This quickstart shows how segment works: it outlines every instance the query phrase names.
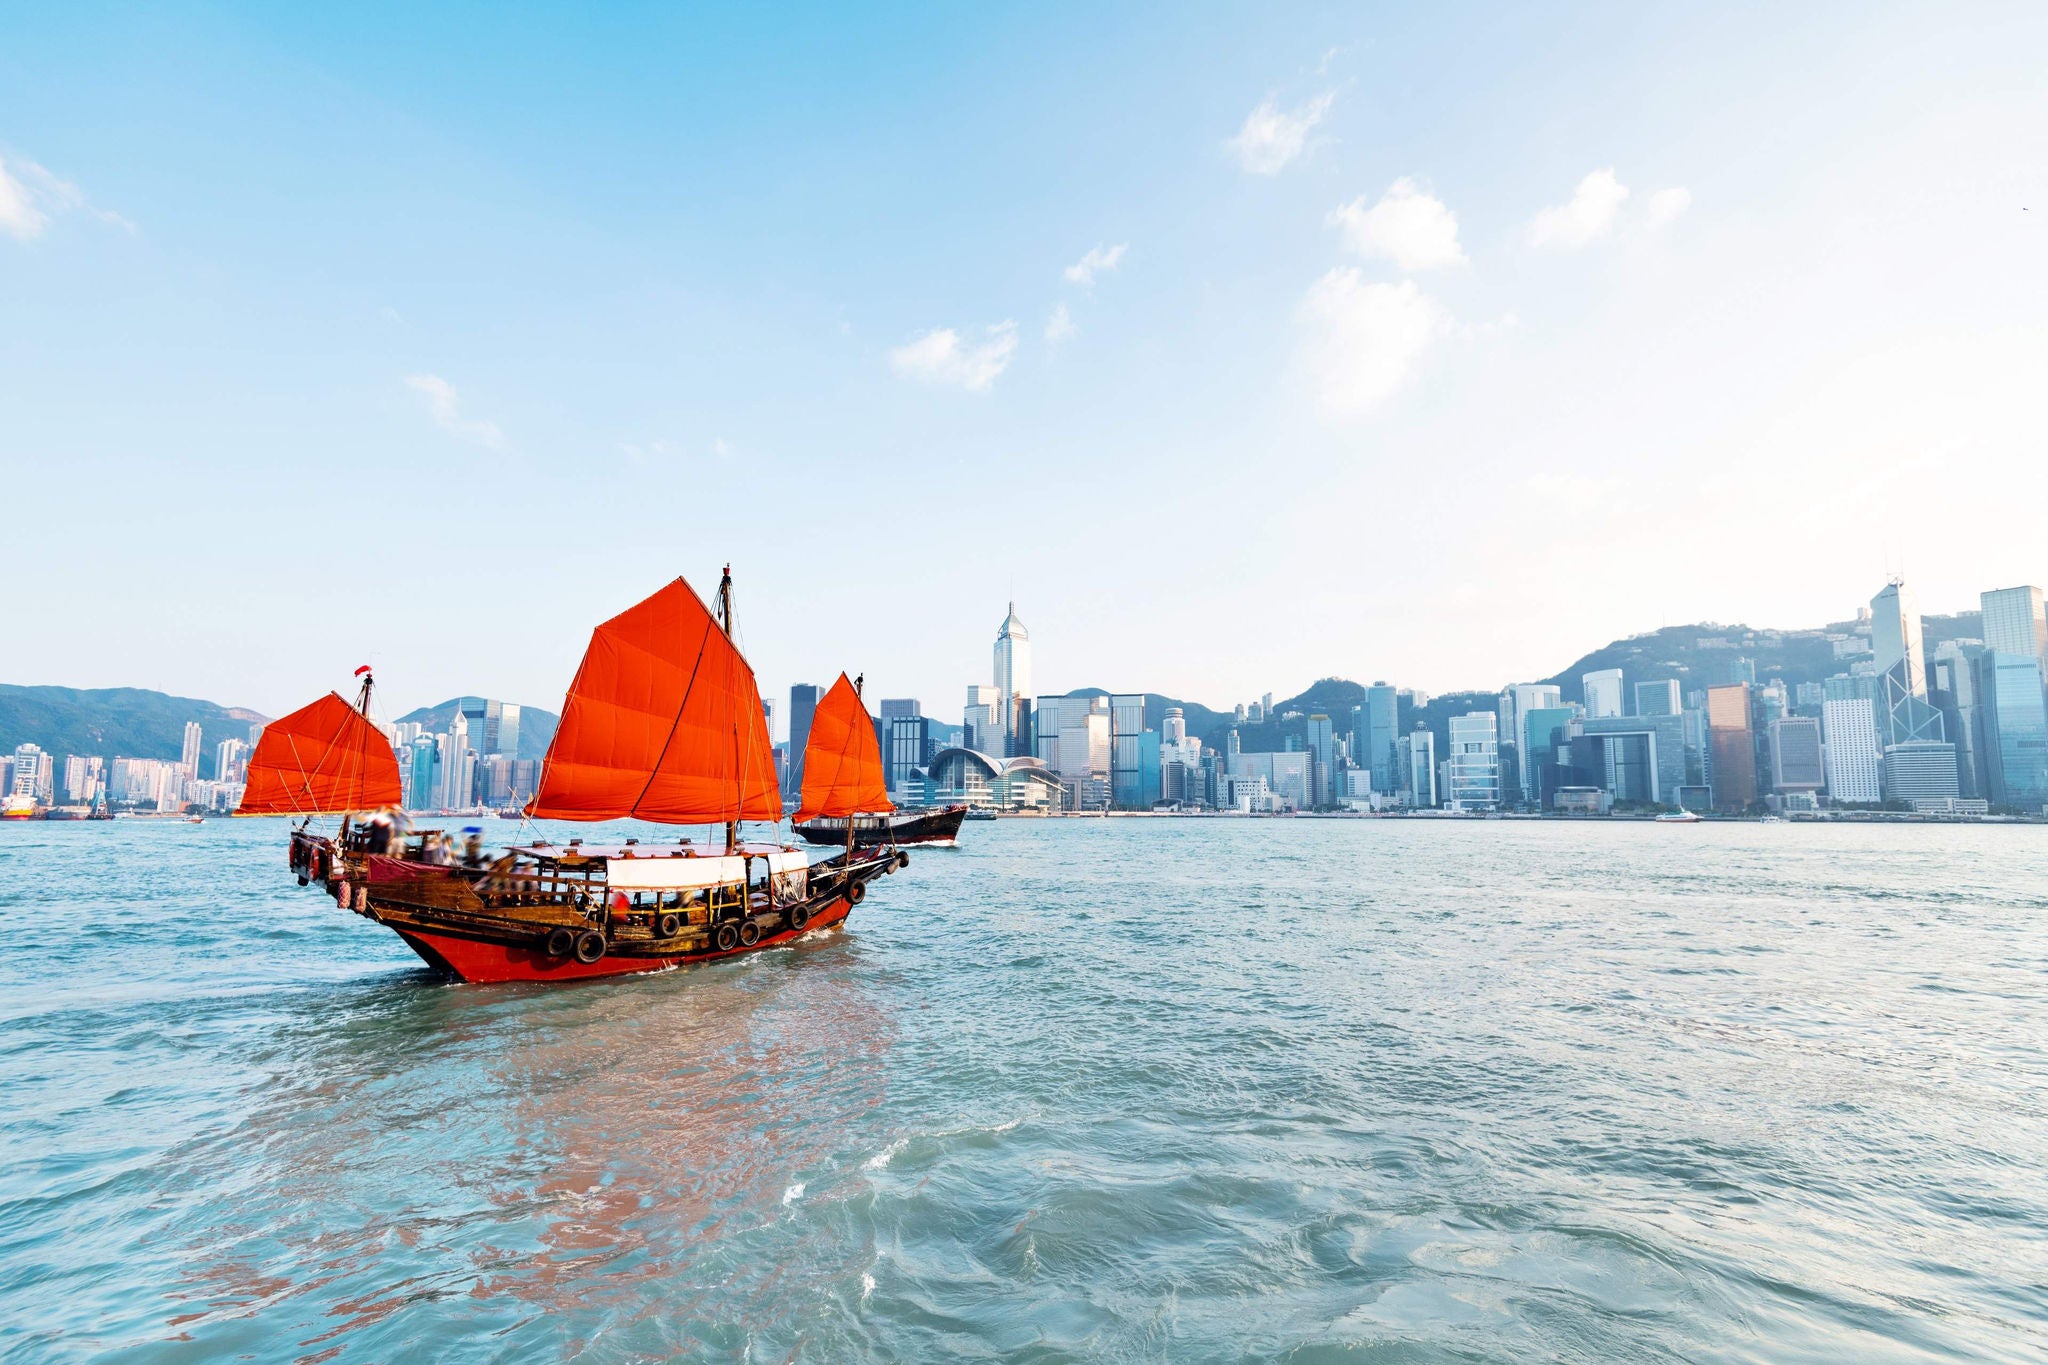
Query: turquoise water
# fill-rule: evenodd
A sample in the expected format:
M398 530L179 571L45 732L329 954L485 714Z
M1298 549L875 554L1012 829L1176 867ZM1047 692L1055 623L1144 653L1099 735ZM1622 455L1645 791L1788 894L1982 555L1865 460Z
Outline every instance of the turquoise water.
M279 822L1 825L0 1356L13 1360L1040 1359L2040 1361L2048 1346L2048 829L1292 821L1010 821L968 826L963 850L923 853L817 944L649 978L564 988L445 986L393 937L290 882Z

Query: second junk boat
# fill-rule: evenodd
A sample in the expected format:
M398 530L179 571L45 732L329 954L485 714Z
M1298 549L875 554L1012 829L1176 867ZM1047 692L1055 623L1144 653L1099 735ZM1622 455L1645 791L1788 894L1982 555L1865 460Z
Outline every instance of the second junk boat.
M368 720L369 681L354 707L333 694L267 728L251 763L250 794L238 813L343 814L340 833L331 840L298 828L292 835L291 865L303 884L317 880L341 905L393 930L426 962L469 982L558 981L649 971L774 946L842 923L873 880L909 863L900 850L854 848L815 864L793 845L741 841L741 821L779 821L781 805L761 701L752 670L731 640L730 570L720 580L717 619L681 577L596 629L573 682L528 815L581 822L631 818L676 825L724 825L724 837L713 844L531 840L486 863L474 846L462 859L439 830L402 835L382 816L351 828L351 815L397 804L397 768L388 742ZM887 806L881 761L871 728L859 725L804 788L806 812L843 818Z

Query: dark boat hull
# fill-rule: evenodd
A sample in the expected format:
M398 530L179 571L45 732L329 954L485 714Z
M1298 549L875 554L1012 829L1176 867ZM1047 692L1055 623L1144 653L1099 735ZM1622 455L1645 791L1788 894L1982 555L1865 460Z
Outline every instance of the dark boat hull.
M963 804L930 811L855 817L854 839L856 848L869 848L891 844L936 847L956 847L958 834L969 809ZM814 846L844 847L847 840L846 821L838 819L826 820L820 819L793 825L794 831Z

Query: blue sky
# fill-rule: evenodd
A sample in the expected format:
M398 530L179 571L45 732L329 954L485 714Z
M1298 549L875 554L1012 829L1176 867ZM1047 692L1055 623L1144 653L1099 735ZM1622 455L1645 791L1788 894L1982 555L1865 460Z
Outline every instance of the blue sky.
M1932 611L1973 605L1977 590L2048 577L2043 363L2048 361L2048 10L2036 6L1460 9L983 6L925 10L158 6L136 11L77 5L0 8L0 550L12 565L4 681L148 686L281 712L375 660L394 710L469 690L553 706L594 623L681 571L706 591L734 563L746 643L767 692L848 669L952 719L1012 595L1035 636L1040 688L1145 687L1220 705L1333 673L1447 689L1541 676L1613 636L1695 618L1794 626L1842 617L1900 571Z

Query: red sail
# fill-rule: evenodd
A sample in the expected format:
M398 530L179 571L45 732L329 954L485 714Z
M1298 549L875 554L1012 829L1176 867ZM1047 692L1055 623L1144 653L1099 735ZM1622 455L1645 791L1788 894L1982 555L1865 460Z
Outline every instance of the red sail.
M798 823L819 817L843 817L861 813L885 813L894 809L887 796L885 775L871 719L852 684L843 673L816 707L806 745L800 809L794 818Z
M780 820L781 804L762 705L752 670L687 582L679 578L654 595L596 628L572 687L545 762L539 790L527 810L534 817L589 821L631 817L666 823L716 823L739 820Z
M403 797L397 759L386 736L339 695L332 693L266 726L249 763L244 793L236 815L348 813L398 805Z

